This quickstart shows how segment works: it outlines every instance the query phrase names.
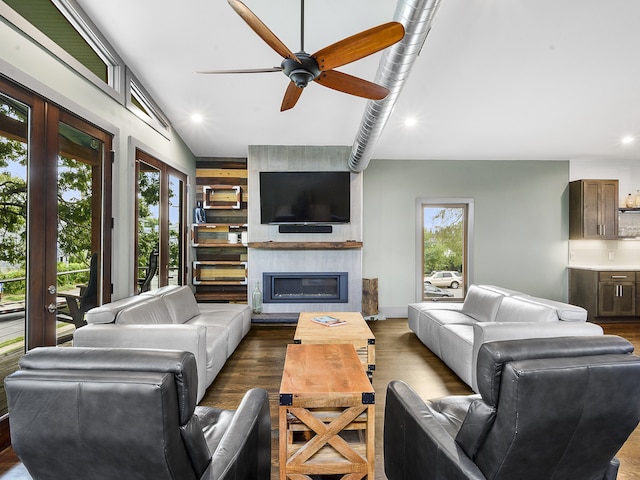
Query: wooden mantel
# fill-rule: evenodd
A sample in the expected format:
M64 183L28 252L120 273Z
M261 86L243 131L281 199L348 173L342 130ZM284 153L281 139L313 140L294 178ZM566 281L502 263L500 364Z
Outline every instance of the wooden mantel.
M293 242L271 241L265 242L249 242L248 247L256 249L268 249L291 250L332 250L355 249L361 249L363 245L363 242L356 241L334 242L321 242L317 241L313 242Z

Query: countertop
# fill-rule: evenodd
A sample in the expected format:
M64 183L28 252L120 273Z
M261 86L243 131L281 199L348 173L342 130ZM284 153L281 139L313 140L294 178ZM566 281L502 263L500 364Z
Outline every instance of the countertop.
M576 269L594 271L640 271L640 265L569 265L568 268L571 269Z

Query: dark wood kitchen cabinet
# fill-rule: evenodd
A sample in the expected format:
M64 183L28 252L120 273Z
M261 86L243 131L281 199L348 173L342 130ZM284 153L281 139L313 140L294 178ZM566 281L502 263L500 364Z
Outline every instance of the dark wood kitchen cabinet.
M636 272L599 272L598 299L598 316L635 316L636 312L636 297L635 286Z
M570 205L569 228L569 239L618 239L618 180L610 180L590 179L572 181L569 185Z
M637 300L637 287L636 280L640 278L640 272L628 271L600 271L585 269L569 268L569 303L581 306L588 311L588 317L589 321L607 320L619 317L636 317L640 312L636 312Z

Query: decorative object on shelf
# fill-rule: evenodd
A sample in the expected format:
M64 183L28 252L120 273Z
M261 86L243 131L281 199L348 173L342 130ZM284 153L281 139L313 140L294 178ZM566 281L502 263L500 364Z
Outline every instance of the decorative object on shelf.
M240 209L242 202L241 186L219 185L203 186L204 209Z
M197 205L195 209L194 207L194 223L198 224L202 223L206 223L206 214L204 208L202 208L202 202L197 202Z
M637 190L635 198L635 203L634 207L636 208L640 208L640 190Z
M262 292L260 288L260 282L256 280L256 285L252 293L251 304L252 310L254 314L258 314L262 313L262 305L263 301L262 296Z
M625 204L627 208L633 208L635 205L635 198L631 195L633 194L629 193L626 199L626 200Z

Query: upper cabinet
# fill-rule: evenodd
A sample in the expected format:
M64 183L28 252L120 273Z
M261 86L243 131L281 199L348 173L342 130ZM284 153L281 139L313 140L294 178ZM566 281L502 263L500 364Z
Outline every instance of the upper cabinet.
M570 182L570 200L569 239L618 239L618 180L589 180L579 180Z

